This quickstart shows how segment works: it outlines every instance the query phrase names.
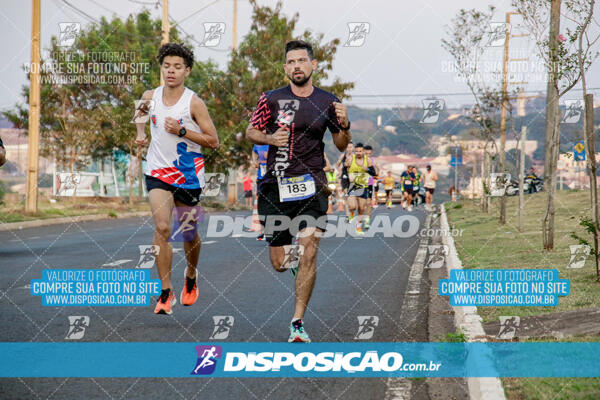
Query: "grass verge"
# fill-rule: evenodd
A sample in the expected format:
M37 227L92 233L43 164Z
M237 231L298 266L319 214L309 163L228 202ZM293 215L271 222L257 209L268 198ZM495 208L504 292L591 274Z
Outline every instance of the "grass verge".
M591 216L588 191L558 191L556 196L555 235L555 250L544 252L542 245L541 222L545 211L546 193L538 193L525 196L525 214L523 231L519 232L518 197L507 197L507 225L499 225L499 199L493 199L490 214L481 213L478 201L464 200L457 203L447 203L447 210L450 227L462 230L462 235L455 237L455 244L464 268L493 269L525 268L558 269L560 278L570 279L570 295L559 298L559 305L555 307L478 307L478 311L485 322L495 320L502 315L528 316L600 306L600 286L597 282L593 257L589 257L582 269L566 269L570 256L569 245L579 244L569 235L573 232L583 237L588 237L579 223L582 216ZM525 399L600 399L600 378L502 378L507 396L510 400ZM563 341L600 341L600 336L568 338Z

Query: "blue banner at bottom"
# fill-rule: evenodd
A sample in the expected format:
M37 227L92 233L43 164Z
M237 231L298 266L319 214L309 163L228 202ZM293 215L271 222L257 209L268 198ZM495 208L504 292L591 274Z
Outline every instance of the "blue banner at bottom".
M0 377L306 377L600 377L600 343L405 343L247 343L231 342L209 343L58 343L4 343L0 344Z

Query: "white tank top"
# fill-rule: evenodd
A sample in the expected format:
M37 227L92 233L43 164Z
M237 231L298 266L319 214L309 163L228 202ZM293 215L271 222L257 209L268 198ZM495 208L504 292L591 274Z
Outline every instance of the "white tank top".
M204 160L201 146L185 137L181 138L166 131L164 125L166 117L171 117L177 120L185 129L201 132L200 126L193 120L190 112L191 102L194 92L186 87L177 103L170 107L163 105L163 85L154 90L153 96L154 108L151 113L150 123L151 127L151 140L147 156L147 162L145 170L145 174L159 179L173 186L188 189L196 189L205 187L204 170Z
M426 171L424 175L425 179L424 187L427 188L432 188L432 189L436 187L436 181L432 179L433 173L433 171L429 172Z

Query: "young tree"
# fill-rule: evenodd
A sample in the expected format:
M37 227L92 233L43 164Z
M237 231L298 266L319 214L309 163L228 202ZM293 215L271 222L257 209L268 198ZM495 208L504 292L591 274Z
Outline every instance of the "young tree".
M578 33L569 33L570 39L560 36L561 12L562 0L513 0L512 5L522 15L525 26L535 41L538 52L538 56L546 66L548 72L546 102L546 126L544 180L544 184L547 194L546 210L542 222L543 248L551 251L554 247L554 222L555 214L554 199L556 188L557 164L560 145L560 119L559 102L560 98L574 87L582 77L582 72L589 68L589 64L583 55L584 61L580 64L580 53L574 43L577 39ZM586 17L594 10L589 6L591 0L565 0L566 15L570 16L576 27L575 32L579 32L585 24Z
M482 211L489 212L489 187L490 161L498 152L495 140L499 134L498 113L502 107L503 96L500 87L500 79L489 79L490 71L486 71L483 67L483 58L488 46L490 35L489 29L495 10L494 6L489 6L488 11L481 11L474 9L469 10L461 9L447 29L448 39L442 39L442 47L453 57L455 67L459 77L463 78L474 98L475 102L472 112L469 118L479 126L476 136L486 144L483 150L484 156L484 175L482 179ZM508 104L509 111L512 121L512 113L509 101Z
M72 171L76 163L84 164L90 160L112 156L115 148L134 155L136 130L131 121L134 111L134 101L140 98L145 89L159 85L159 68L156 57L161 40L161 21L152 19L148 10L135 15L131 15L124 21L117 17L109 21L103 17L98 21L84 27L71 47L60 47L56 37L52 37L49 58L43 61L41 93L40 139L40 155L56 159L58 165ZM23 128L28 126L28 108L18 103L14 109L4 113L15 126ZM22 93L26 104L29 93L28 85L23 87ZM171 40L180 41L176 28L171 31Z
M583 134L586 153L586 161L590 185L591 223L593 227L595 263L597 274L597 280L600 281L599 245L599 237L600 225L598 213L598 200L595 150L593 106L592 98L587 93L586 71L598 56L598 51L592 51L592 47L600 38L600 34L590 37L589 28L593 21L596 26L600 25L593 19L595 0L573 0L566 2L567 9L566 18L576 25L574 29L568 28L567 32L570 42L576 42L578 67L581 77L582 94L585 107L585 112L583 120Z

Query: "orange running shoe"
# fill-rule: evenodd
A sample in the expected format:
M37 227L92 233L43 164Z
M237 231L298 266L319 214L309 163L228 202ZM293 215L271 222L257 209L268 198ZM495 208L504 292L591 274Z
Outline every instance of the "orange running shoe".
M196 278L190 278L186 276L185 279L185 284L180 296L181 304L185 306L191 306L198 300L199 292L196 281Z
M156 306L154 310L155 314L166 314L168 315L172 314L172 308L176 303L176 299L171 289L162 290L161 296L159 298Z

